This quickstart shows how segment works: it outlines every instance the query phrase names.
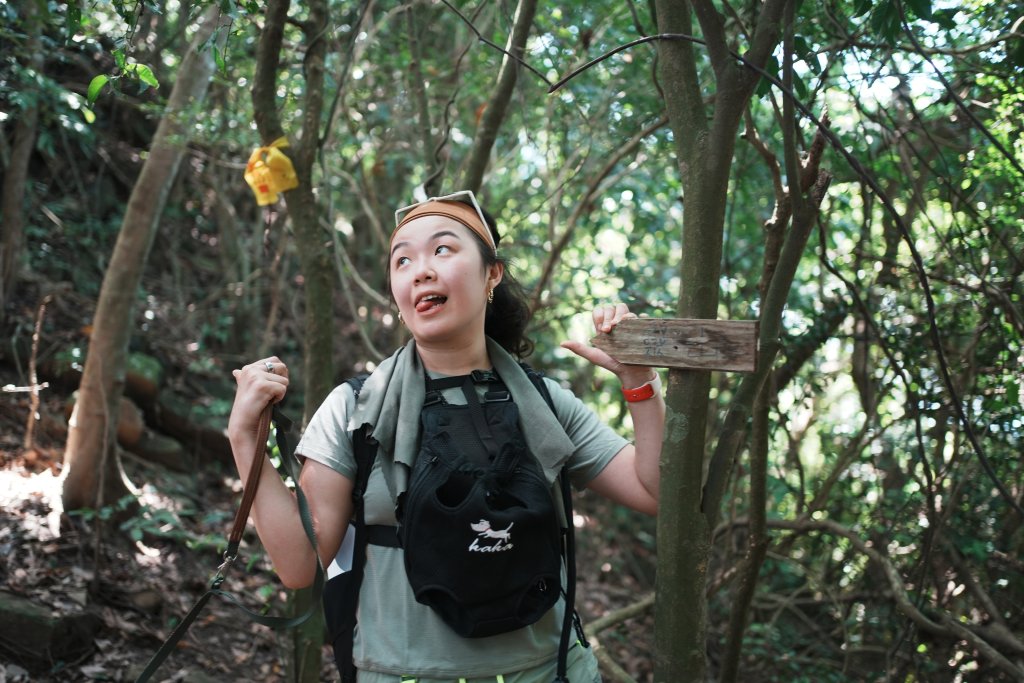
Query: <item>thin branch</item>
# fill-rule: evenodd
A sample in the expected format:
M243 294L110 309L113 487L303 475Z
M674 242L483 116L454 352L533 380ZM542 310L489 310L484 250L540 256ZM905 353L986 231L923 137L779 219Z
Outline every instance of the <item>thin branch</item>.
M1024 167L1002 143L967 106L929 56L925 53L909 25L901 2L897 2L896 6L900 14L900 20L902 28L914 47L915 51L925 60L932 69L937 80L942 84L957 106L971 121L974 126L987 138L1010 163L1024 180Z
M798 533L823 532L844 538L859 552L866 556L882 570L898 609L917 626L936 636L966 641L992 663L1018 680L1024 680L1024 669L1014 663L996 649L980 635L945 611L939 612L937 622L913 604L903 580L894 564L885 556L866 542L852 530L832 520L810 520L805 518L796 520L769 520L768 525L772 528L794 531ZM746 524L748 520L734 520L731 524L736 527Z
M326 124L320 140L319 153L322 159L324 149L333 133L338 112L346 90L344 86L348 78L348 74L352 64L356 61L357 53L357 44L364 21L374 0L362 0L357 14L357 18L351 29L352 38L348 45L347 51L340 67L334 78L336 90L327 111Z
M615 167L628 154L633 152L643 140L667 123L667 116L663 116L632 137L632 138L613 153L604 166L592 179L583 196L577 203L561 236L552 247L541 276L535 288L531 308L534 312L539 308L544 289L551 277L561 252L565 249L574 232L576 224L587 211L603 180L609 176Z
M410 5L406 10L408 48L410 52L409 73L409 89L413 100L417 126L419 130L421 150L423 157L424 168L429 170L432 166L432 154L434 146L432 142L432 127L429 104L426 91L426 81L421 70L421 59L419 38L417 33L420 23L414 15L415 5ZM423 184L428 196L435 194L433 184L440 176L442 168L438 165L433 167L430 177Z
M478 40L506 55L519 63L530 71L543 81L550 86L550 81L539 71L528 63L528 62L484 37L467 17L447 0L441 0L443 4L457 14L476 36Z
M601 617L590 621L587 625L585 631L588 636L594 636L627 620L645 613L653 606L655 599L655 593L651 592L631 604L608 613Z
M30 410L27 420L23 444L23 448L27 451L33 447L34 439L34 429L37 421L40 401L39 396L39 391L44 385L39 384L36 370L41 329L47 305L53 297L48 294L43 299L38 308L36 323L33 331L29 367Z
M517 64L522 63L509 57L503 60L493 87L479 122L463 183L462 188L479 192L497 136L507 114L508 106L516 87L518 76ZM514 24L509 36L507 46L507 54L524 54L528 37L534 20L538 0L519 0L515 16Z
M353 296L352 289L346 277L346 270L363 287L365 291L369 291L350 262L348 255L338 235L338 231L325 224L321 220L321 227L328 231L332 238L334 249L336 268L343 295L349 307L352 319L355 323L360 337L366 349L379 361L385 357L376 346L370 337L365 325L361 323L356 302ZM379 294L376 298L380 304ZM389 306L385 300L384 305Z

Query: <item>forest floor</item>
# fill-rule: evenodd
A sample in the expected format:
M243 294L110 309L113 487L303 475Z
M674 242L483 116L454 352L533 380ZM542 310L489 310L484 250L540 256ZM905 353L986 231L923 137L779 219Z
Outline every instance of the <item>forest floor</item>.
M64 432L60 427L63 401L55 398L40 408L44 417L35 433L34 448L25 452L22 443L29 406L23 394L5 394L0 405L0 589L63 616L87 614L97 626L82 650L66 661L25 658L12 643L0 642L0 683L23 681L134 681L179 619L205 591L217 567L242 486L235 475L211 467L180 475L129 456L123 458L126 475L136 485L142 512L121 525L108 525L100 532L94 520L62 513L60 498ZM653 588L653 557L650 550L653 525L584 495L577 500L579 585L578 606L585 621L633 603ZM283 681L286 638L249 620L237 607L214 597L155 677L153 681ZM250 608L283 615L288 594L269 567L250 524L238 560L222 586ZM601 634L600 642L613 659L639 682L651 679L654 620L648 611ZM325 647L321 681L337 680L329 649Z

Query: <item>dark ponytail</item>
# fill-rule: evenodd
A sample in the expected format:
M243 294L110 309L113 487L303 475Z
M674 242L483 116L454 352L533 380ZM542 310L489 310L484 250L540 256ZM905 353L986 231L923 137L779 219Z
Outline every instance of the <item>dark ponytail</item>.
M530 355L534 348L534 343L526 335L526 330L531 317L531 313L526 294L521 285L511 273L508 261L495 254L482 238L474 233L485 268L498 263L504 265L504 272L502 280L493 292L493 301L488 304L485 320L485 333L511 354L519 358L524 358ZM482 209L487 224L496 245L501 242L495 219L486 209Z

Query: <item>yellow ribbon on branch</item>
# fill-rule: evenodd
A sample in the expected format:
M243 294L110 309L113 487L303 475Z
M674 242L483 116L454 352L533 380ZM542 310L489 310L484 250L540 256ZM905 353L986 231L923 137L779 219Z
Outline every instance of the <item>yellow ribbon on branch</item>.
M254 192L258 205L263 206L277 202L278 193L298 187L298 180L291 161L280 149L289 146L286 137L281 137L269 145L257 148L249 158L244 175L246 181Z

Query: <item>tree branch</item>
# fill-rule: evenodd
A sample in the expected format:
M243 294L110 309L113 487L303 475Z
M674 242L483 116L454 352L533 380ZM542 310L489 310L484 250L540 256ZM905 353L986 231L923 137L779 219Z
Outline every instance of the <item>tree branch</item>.
M264 25L261 30L256 52L256 61L252 94L254 120L263 143L268 144L284 135L276 103L276 87L284 29L291 0L267 0Z
M430 110L425 87L426 82L421 70L421 54L417 29L420 23L414 15L416 7L414 3L406 8L407 36L410 55L408 86L415 104L416 120L419 131L422 158L428 178L424 182L424 190L428 196L435 196L443 164L435 164L433 156L432 126L430 116Z
M843 538L849 541L853 548L867 557L882 571L899 611L921 629L937 637L965 641L996 666L1009 674L1016 680L1024 680L1024 669L1008 659L976 630L981 628L973 624L963 624L947 612L941 610L934 619L921 611L911 600L899 571L887 557L872 547L851 529L831 520L812 520L804 517L793 520L772 519L767 522L769 528L791 531L802 534L822 532ZM730 522L727 526L735 527L748 525L749 520L741 518ZM1018 654L1017 645L1011 644L1009 648Z
M728 43L724 28L724 21L721 15L710 0L691 0L691 4L705 39L704 43L707 48L712 67L717 76L721 77L722 72L728 64L728 56L731 52L728 47Z
M708 521L709 528L713 528L731 468L743 445L752 405L764 381L771 371L778 350L782 312L797 268L831 175L819 171L821 187L807 204L807 211L793 218L793 224L780 251L779 261L766 289L762 304L757 372L745 375L730 405L720 437L708 466L702 505L702 509ZM822 154L824 148L811 145ZM807 166L817 168L817 163ZM829 122L826 116L824 126Z
M552 247L545 262L541 275L536 284L530 306L531 311L535 312L539 309L544 290L551 278L562 253L575 233L575 229L581 218L591 210L591 203L603 182L624 158L635 151L642 141L667 123L667 117L663 116L639 132L614 152L605 164L591 179L581 198L576 204L561 235Z
M447 0L441 0L443 4L457 14L476 36L478 40L511 58L519 63L539 78L546 84L550 85L550 81L546 78L544 74L535 68L523 59L511 53L484 37L467 17Z
M518 76L518 65L522 63L526 44L537 8L537 0L519 0L512 29L496 82L483 112L462 185L462 189L467 189L478 193L500 128L505 119L510 101L515 88Z

